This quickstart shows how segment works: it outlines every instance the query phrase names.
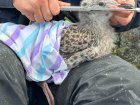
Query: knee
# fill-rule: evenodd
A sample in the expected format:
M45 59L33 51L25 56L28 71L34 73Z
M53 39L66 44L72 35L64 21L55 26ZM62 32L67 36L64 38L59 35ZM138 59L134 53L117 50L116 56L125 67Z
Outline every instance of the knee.
M7 61L6 62L8 61L9 63L10 61L13 62L16 58L17 60L17 57L15 53L13 52L11 48L6 45L2 42L0 40L0 63Z
M23 69L22 65L19 59L15 53L13 52L11 48L10 48L2 42L0 42L0 65L2 65L2 66L11 68L12 67L16 68Z

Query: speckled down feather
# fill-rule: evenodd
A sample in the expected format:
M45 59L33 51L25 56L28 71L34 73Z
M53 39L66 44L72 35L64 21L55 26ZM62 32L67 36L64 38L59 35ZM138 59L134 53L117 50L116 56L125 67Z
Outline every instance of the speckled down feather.
M81 63L85 61L90 61L106 55L112 52L111 51L111 50L114 46L113 40L115 36L115 32L111 25L110 27L109 21L110 17L114 14L110 11L91 11L89 12L79 12L78 14L79 22L66 28L62 31L62 35L60 45L60 53L63 58L65 61L69 69L71 69L77 66ZM118 4L116 1L112 0L105 0L106 4L107 5L101 6L99 6L99 2L104 2L102 1L98 0L84 0L81 2L81 6L89 7L104 8L108 8L109 5L108 4Z

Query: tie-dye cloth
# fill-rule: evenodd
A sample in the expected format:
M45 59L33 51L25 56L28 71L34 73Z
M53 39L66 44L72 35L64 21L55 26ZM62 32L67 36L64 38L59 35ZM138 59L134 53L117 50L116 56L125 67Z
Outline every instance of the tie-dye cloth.
M21 60L25 69L27 72L27 78L37 82L42 81L53 82L56 84L61 84L69 72L69 71L66 64L63 59L59 53L59 49L61 37L61 33L64 27L66 27L73 24L67 21L52 21L52 22L34 23L28 26L21 25L17 25L12 23L6 23L0 24L0 40L2 41L12 49L18 56Z

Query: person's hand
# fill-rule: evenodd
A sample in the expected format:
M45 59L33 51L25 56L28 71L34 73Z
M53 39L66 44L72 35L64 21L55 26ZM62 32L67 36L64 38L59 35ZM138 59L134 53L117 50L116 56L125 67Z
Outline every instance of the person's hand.
M124 25L125 26L126 25L131 21L134 14L134 12L132 11L113 11L114 15L110 18L110 24L113 26L120 24ZM123 4L128 3L133 5L134 7L135 5L135 1L133 0L116 0L118 3ZM116 9L121 7L114 6L110 6L110 8L115 8Z
M57 0L12 0L13 2L13 6L18 10L30 20L32 21L36 21L40 23L44 21L44 20L48 21L52 19L53 15L58 15L60 11L60 7L63 6L70 6L70 4L69 3L65 3Z

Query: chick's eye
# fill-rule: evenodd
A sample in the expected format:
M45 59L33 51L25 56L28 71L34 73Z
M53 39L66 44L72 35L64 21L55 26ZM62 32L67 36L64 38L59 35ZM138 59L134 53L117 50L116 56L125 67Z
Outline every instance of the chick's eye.
M99 6L105 6L105 2L99 2Z

